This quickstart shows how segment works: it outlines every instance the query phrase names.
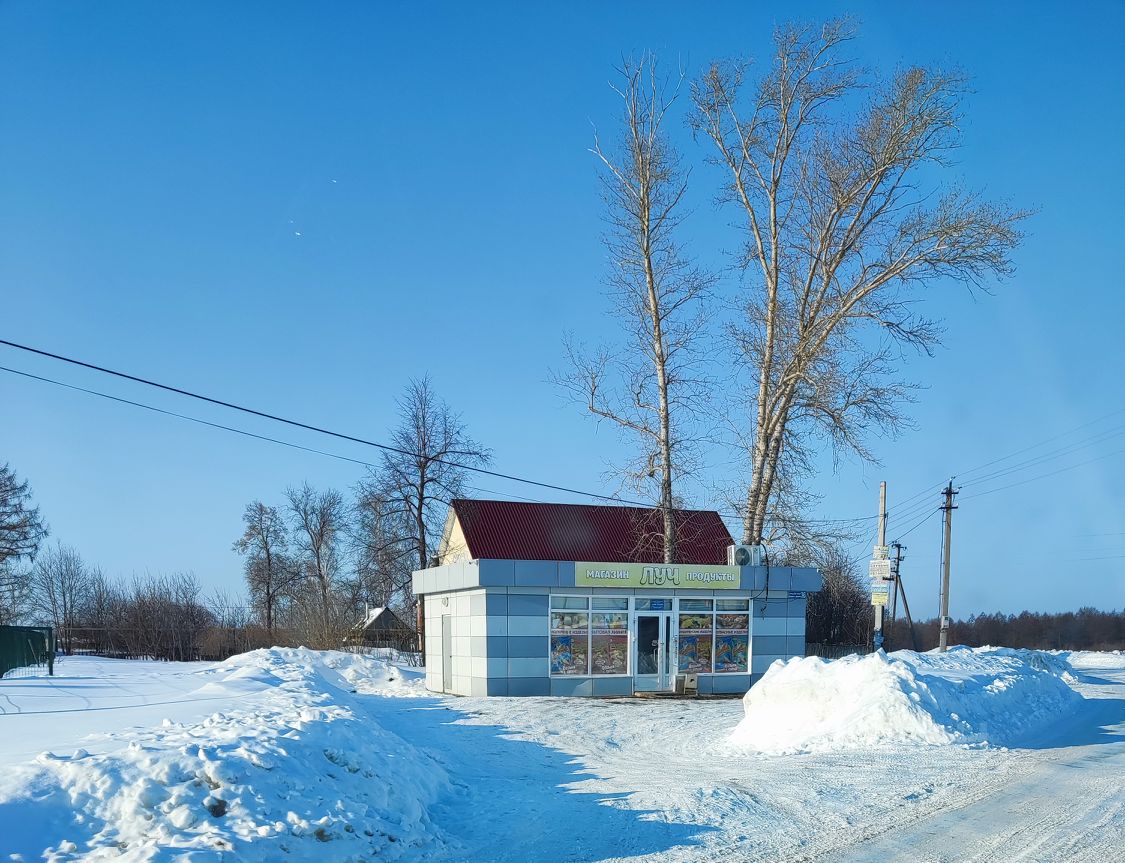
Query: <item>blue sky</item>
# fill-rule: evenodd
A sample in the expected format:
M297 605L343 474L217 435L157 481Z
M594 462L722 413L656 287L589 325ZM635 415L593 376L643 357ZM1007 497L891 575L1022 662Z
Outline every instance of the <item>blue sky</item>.
M603 291L602 209L590 143L592 126L611 128L618 107L607 83L621 57L649 49L693 75L711 59L765 54L777 13L764 4L719 4L705 12L675 4L188 4L7 2L0 5L0 336L366 437L385 438L395 421L395 398L410 378L426 373L495 456L496 470L584 488L609 489L605 466L623 451L617 433L588 419L548 382L569 329L595 341L615 337ZM876 70L911 62L959 65L975 82L956 173L968 186L1037 210L1016 260L1016 276L976 299L955 285L936 285L928 309L943 316L949 333L935 359L910 359L905 372L921 386L910 432L875 445L883 465L826 462L815 482L824 519L874 513L879 479L890 482L891 539L915 524L895 504L953 475L1064 433L1014 463L1107 433L1090 447L965 488L955 515L953 613L1125 605L1125 443L1122 388L1120 201L1125 198L1119 139L1125 130L1122 4L925 4L809 3L796 8L808 19L849 11L863 24L854 55ZM241 561L230 549L244 504L257 497L277 504L290 483L349 488L363 469L0 373L0 457L30 481L54 534L114 575L192 569L208 588L238 590ZM0 364L362 459L371 451L273 427L0 348ZM714 176L701 166L693 176L690 248L709 267L728 267L735 214L714 209ZM938 580L938 517L911 532L903 572L918 614L934 613ZM706 505L706 487L733 481L727 453L715 452L695 502ZM489 480L484 495L546 497L542 492ZM705 154L677 124L676 135L689 162Z

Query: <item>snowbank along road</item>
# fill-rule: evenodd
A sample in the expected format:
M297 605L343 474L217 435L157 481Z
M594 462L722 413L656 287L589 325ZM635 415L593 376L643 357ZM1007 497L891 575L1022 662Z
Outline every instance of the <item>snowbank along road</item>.
M746 719L742 702L561 699L442 699L424 693L415 673L377 659L278 649L247 654L220 664L171 664L75 658L61 661L57 677L0 681L0 860L481 861L708 860L877 861L1112 861L1125 859L1125 658L1116 654L1031 655L1013 651L953 651L944 657L903 653L839 664L802 660L775 667ZM855 701L847 678L861 679L879 695ZM794 723L793 710L819 720Z

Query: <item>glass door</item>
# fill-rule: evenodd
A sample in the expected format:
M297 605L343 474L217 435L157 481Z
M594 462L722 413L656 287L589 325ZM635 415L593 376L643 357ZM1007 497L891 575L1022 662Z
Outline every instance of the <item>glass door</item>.
M671 691L674 680L672 662L672 614L638 611L635 618L634 633L634 691Z

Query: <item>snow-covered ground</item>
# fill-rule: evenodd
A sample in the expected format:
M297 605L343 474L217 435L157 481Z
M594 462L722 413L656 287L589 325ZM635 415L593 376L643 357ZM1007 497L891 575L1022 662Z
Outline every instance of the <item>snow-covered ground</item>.
M0 860L357 860L477 861L712 860L1107 861L1125 859L1125 659L1121 654L1031 654L1020 651L953 651L945 655L904 653L831 663L803 660L776 667L744 704L739 700L445 699L424 693L416 672L377 659L279 649L249 653L220 664L170 664L75 658L61 661L55 678L3 680L0 691Z

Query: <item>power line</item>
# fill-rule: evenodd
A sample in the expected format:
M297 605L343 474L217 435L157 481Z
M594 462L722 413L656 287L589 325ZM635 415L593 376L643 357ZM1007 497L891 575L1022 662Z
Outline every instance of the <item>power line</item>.
M962 483L962 487L972 486L1018 472L1022 470L1040 465L1125 434L1125 424L1104 431L1087 439L1056 449L1044 454L970 480Z
M1087 439L1006 467L982 476L972 477L971 475L991 466L1029 452L1106 420L1125 413L1125 408L1120 408L1060 433L965 470L955 471L953 475L963 480L961 487L969 486L1042 464L1113 437L1125 431L1125 426L1117 426L1098 433ZM942 487L944 483L930 485L925 489L906 498L898 504L900 511L891 510L892 515L908 518L921 511L916 503L907 507L913 500ZM1013 485L991 490L1000 491L1015 486ZM968 496L974 497L989 491Z
M923 499L911 505L898 510L892 506L889 510L889 515L901 522L909 522L918 515L929 510L933 504L929 499ZM931 493L935 494L940 491L940 487L936 486L932 489L928 489L926 493Z
M1063 468L1003 486L978 492L969 495L964 499L972 499L1012 488L1043 479L1096 462L1115 455L1125 453L1125 449L1120 449Z
M419 455L407 450L283 417L145 378L0 338L0 344L59 361L269 420L389 452L414 457ZM377 467L372 463L287 442L119 397L4 367L0 367L4 371L75 390L230 432L370 467ZM429 460L482 475L600 500L611 501L617 504L651 508L652 504L599 493L590 492L464 464L449 459L433 458ZM804 519L807 523L824 524L839 524L856 523L869 520L877 516L862 516L854 518ZM743 518L739 513L719 513L723 516L736 519Z
M939 490L942 486L941 482L936 484L931 484L924 489L904 499L897 504L897 506L911 509L918 504L915 504L910 507L905 506L918 498L930 493L934 490Z
M0 338L0 344L59 361L290 426L409 457L418 457L417 453L258 410L145 378ZM88 389L4 367L4 371L94 395L204 425L257 439L374 468L370 462L295 444ZM486 476L619 504L650 508L652 504L599 493L591 492L490 470L436 457L430 461ZM1116 427L1079 444L1072 445L972 480L968 485L1007 475L1051 460L1120 433ZM1125 411L1122 409L961 473L963 476L1029 451ZM1048 474L971 495L967 499L1001 491L1072 469L1124 451L1120 450ZM878 516L860 516L852 518L826 519L804 519L810 524L858 524ZM917 503L896 514L907 520L921 510ZM928 492L927 488L905 499L900 507ZM726 517L741 518L739 513L720 513Z
M1125 407L1113 411L1100 417L1013 452L964 471L959 472L954 476L965 477L981 469L1022 454L1091 426L1110 418L1125 413Z
M940 508L934 508L934 510L912 525L912 526L902 533L898 535L897 539L900 540L907 536L922 525L929 521L932 517L940 512Z
M6 367L0 365L0 370L9 373L136 407L176 418L260 440L336 459L374 468L374 464L353 458L281 440L160 408L131 400Z
M385 451L417 458L419 454L407 450L275 415L144 378L5 340L0 338L0 344L134 382L269 420ZM627 500L614 496L584 491L498 472L445 459L434 457L430 461L488 476L582 496L649 508L651 504ZM93 394L114 398L105 394L88 391ZM60 383L45 378L50 383Z

